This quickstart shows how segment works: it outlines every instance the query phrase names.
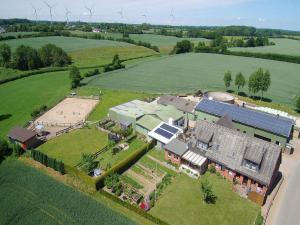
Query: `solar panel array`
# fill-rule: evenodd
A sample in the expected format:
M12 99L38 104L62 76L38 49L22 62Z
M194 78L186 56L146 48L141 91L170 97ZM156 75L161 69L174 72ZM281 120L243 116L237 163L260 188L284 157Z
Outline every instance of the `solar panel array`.
M173 134L166 131L160 128L157 128L154 132L168 139L170 139L173 135Z
M239 107L235 105L228 104L206 99L202 99L196 107L196 110L201 111L221 117L227 115L234 121L238 122L257 128L271 132L282 136L289 137L294 121L291 119L280 117L270 114Z
M166 124L162 124L160 127L165 130L166 130L171 133L174 134L178 132L180 130L176 128L168 125Z

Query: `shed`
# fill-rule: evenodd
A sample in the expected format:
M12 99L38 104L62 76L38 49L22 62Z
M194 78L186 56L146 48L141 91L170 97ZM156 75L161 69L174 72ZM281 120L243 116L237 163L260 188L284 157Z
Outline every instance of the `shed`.
M32 148L36 146L38 142L38 139L36 138L37 134L36 132L29 130L25 128L19 127L15 127L11 129L8 135L9 140L13 143L17 143L20 144L23 149L28 149Z

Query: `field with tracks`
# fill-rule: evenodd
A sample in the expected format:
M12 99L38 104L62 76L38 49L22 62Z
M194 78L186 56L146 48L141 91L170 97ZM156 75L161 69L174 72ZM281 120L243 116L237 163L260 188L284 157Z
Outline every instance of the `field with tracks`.
M275 45L269 46L258 47L244 48L230 48L230 50L235 51L249 52L262 53L270 53L283 54L287 55L300 56L300 41L296 40L287 39L283 38L274 38L269 40L275 43Z
M225 90L223 79L225 70L231 70L234 75L240 71L247 77L260 67L270 70L272 78L272 83L270 89L265 95L273 100L273 102L282 103L291 105L299 92L300 81L299 77L300 65L296 64L260 59L212 54L197 54L193 53L155 59L135 65L124 70L117 71L102 75L90 80L88 85L92 86L122 90L128 90L155 93L181 93L192 92L199 89L206 90ZM241 90L247 92L247 87Z
M100 203L68 186L56 181L52 178L39 171L20 162L15 160L5 160L0 166L0 175L1 179L0 186L0 224L13 224L17 225L26 224L60 225L83 224L113 224L122 225L137 224L120 214L112 210Z

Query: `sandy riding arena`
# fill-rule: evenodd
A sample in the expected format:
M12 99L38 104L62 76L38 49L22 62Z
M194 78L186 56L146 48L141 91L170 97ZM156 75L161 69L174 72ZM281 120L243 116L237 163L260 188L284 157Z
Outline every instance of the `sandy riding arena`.
M99 100L92 99L70 98L66 98L40 117L35 121L35 124L42 124L46 126L60 126L65 127L73 125L81 121L85 121L85 120L88 115L93 109L99 101Z

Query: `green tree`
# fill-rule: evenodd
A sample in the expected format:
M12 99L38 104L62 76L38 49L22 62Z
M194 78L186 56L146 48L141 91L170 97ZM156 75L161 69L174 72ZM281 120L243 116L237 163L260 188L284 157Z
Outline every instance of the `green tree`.
M228 89L230 87L232 79L231 73L229 70L225 72L223 80L224 80L225 87Z
M249 93L251 93L255 94L260 91L260 83L259 79L260 73L259 75L257 70L256 72L252 73L249 78L248 85Z
M177 43L174 47L171 53L176 54L187 53L193 51L194 45L193 43L188 40L182 40L184 41L177 42Z
M244 87L246 83L246 81L242 73L240 72L236 75L235 80L235 85L237 86L238 90L239 91L241 87Z
M0 47L0 66L5 67L7 67L9 64L11 60L11 55L12 55L10 46L7 44L1 44Z
M94 158L92 154L84 154L86 153L82 154L81 161L81 169L87 173L90 173L98 166L98 162L94 160Z
M269 88L271 84L271 75L269 71L268 70L259 75L261 76L260 79L260 85L261 97L263 97L263 93L267 91Z
M79 70L76 66L72 66L72 68L71 68L69 76L71 80L71 89L73 89L79 86L81 79L80 71Z
M6 156L10 155L11 153L11 149L9 147L8 142L4 139L0 139L0 160L4 158Z
M212 188L212 184L209 183L208 180L205 179L205 180L201 182L201 187L203 195L203 200L208 204L214 204L216 202L217 198L217 197L213 192Z
M299 96L296 101L296 107L299 113L300 111L300 96Z

